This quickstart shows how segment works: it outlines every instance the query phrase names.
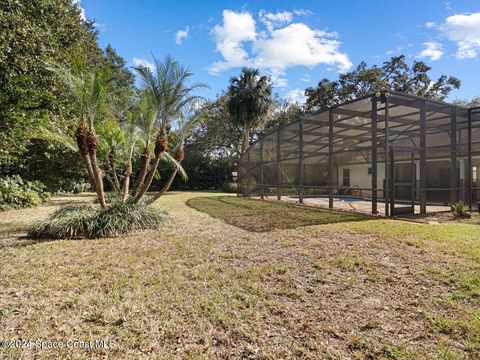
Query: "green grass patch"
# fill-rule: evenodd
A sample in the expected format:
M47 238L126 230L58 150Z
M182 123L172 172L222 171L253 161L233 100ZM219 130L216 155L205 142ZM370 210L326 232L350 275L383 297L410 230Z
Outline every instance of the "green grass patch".
M480 351L480 310L476 310L461 318L452 318L442 315L428 315L426 319L429 324L436 330L443 334L453 337L460 338L467 338L469 349L477 353Z
M187 201L188 205L195 209L209 214L210 216L221 219L230 224L251 231L260 232L271 231L277 229L287 229L311 225L342 223L348 222L363 221L370 219L369 217L356 214L306 207L302 207L291 204L272 202L228 196L213 196L211 197L199 197L193 198Z

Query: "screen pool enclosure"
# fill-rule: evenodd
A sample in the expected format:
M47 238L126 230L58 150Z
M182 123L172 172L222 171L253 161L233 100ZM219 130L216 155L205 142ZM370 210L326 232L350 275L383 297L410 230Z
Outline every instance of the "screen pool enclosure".
M390 216L448 209L450 205L462 201L472 208L478 206L479 196L480 138L480 108L469 108L396 92L386 92L371 95L324 110L311 113L268 134L251 145L241 158L238 170L238 195L266 198L286 199L302 203L313 199L331 208L347 202L364 204L359 209L375 214L380 213Z

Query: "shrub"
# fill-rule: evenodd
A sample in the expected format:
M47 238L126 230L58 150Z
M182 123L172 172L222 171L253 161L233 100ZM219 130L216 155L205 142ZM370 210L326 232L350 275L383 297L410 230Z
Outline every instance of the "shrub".
M83 192L92 191L92 188L90 184L86 182L76 182L71 186L70 191L75 194L78 194Z
M58 210L48 219L35 224L29 232L29 236L33 238L66 238L89 237L89 225L98 210L91 204L77 204L75 205L66 205Z
M54 239L67 238L90 238L109 237L116 236L139 230L144 230L154 228L167 220L167 214L150 207L143 205L138 205L127 203L115 202L102 209L96 205L92 204L70 205L63 207L57 211L48 219L34 225L28 235L33 238L50 238Z
M238 190L237 183L229 182L228 182L222 185L221 191L227 193L237 193L237 188Z
M452 205L452 211L456 217L461 218L470 218L471 216L468 206L461 201L458 202Z
M19 175L12 176L0 179L0 210L16 209L21 208L35 206L39 205L44 202L49 198L50 194L45 190L45 186L39 181L32 181L34 182L24 181Z

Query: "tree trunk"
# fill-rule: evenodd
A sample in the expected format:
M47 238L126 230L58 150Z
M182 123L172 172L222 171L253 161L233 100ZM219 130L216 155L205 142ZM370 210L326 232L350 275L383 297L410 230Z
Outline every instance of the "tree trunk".
M162 152L157 155L156 156L143 184L136 195L136 196L133 202L136 205L145 194L149 188L153 180L154 174L163 154L163 152Z
M154 203L157 200L168 191L178 171L178 169L176 166L175 168L170 175L170 177L169 178L160 191L160 192L150 199L147 203L150 204Z
M138 203L148 190L153 180L154 175L157 168L164 152L168 149L168 139L163 130L157 135L154 152L155 154L155 158L146 178L144 183L140 189L133 202L134 204Z
M150 161L151 156L149 151L148 148L145 148L142 155L141 154L140 163L140 170L133 190L133 194L137 196L138 192L144 183L145 179L148 170L148 165Z
M76 131L75 136L79 150L80 154L81 154L90 179L90 182L93 190L96 191L96 186L95 179L91 162L89 156L88 140L90 131L86 125L82 123L79 126Z
M116 159L115 152L113 151L111 151L108 156L109 163L112 171L113 182L115 191L120 192L120 184L116 171Z
M91 162L89 157L87 152L87 154L82 154L83 161L88 173L91 185L93 190L96 191L96 188L95 179Z
M245 128L244 139L244 147L243 152L245 153L249 147L250 143L250 130L249 128Z
M102 174L96 157L96 152L89 154L91 162L96 185L96 190L99 201L101 207L104 208L106 204L105 192L104 191Z
M132 167L131 162L129 162L125 175L123 193L123 200L124 202L127 200L129 193L129 188L130 180L132 172Z
M98 144L98 140L93 130L89 130L87 137L88 156L89 156L92 166L93 174L95 181L96 186L96 190L99 201L101 207L104 208L106 204L105 192L104 191L102 173L98 164L97 158L96 156Z

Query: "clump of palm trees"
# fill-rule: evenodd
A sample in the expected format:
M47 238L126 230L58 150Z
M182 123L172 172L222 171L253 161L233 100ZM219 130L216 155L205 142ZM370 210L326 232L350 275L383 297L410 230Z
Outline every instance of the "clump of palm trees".
M130 103L124 105L128 108L126 119L121 120L113 118L109 115L109 105L116 95L109 76L108 70L102 69L75 72L60 64L51 63L46 67L55 73L69 91L78 111L77 127L74 141L57 129L46 129L45 136L63 143L77 150L81 155L92 186L95 190L101 208L105 208L109 201L105 193L104 179L108 182L110 188L117 194L114 198L124 203L136 204L143 202L150 204L164 194L169 188L175 176L179 174L186 179L186 174L180 164L184 157L183 145L186 137L194 124L201 120L192 109L203 99L194 92L206 86L202 84L189 84L193 73L168 55L162 62L154 58L154 67L138 66L134 68L142 86L132 94ZM145 196L158 172L157 168L162 160L169 164L172 168L171 174L160 192L145 202ZM168 150L168 139L173 125L180 140L173 150L173 157ZM134 180L133 166L136 157L138 157L138 171Z
M154 58L154 69L141 66L134 68L141 82L141 87L131 92L123 108L112 111L111 106L117 106L125 96L125 89L115 90L108 69L73 71L69 68L56 63L47 63L47 68L55 73L69 92L77 110L76 129L74 136L68 135L60 129L45 128L43 137L52 141L58 141L80 153L92 186L96 192L99 206L92 204L68 205L55 212L52 217L33 226L29 233L34 238L64 238L85 237L89 238L111 236L154 227L166 220L166 214L148 205L154 202L168 190L175 176L179 174L186 180L186 174L180 163L185 156L183 146L188 133L201 118L192 110L202 99L194 92L206 85L200 84L188 85L192 74L190 70L182 66L170 56L161 61ZM161 191L147 200L145 196L158 172L157 168L162 160L171 166L172 170ZM168 140L173 127L179 140L170 155ZM114 192L105 194L104 180ZM139 169L134 177L134 168L136 158ZM114 118L119 113L126 114L122 119ZM122 97L116 97L118 91Z

